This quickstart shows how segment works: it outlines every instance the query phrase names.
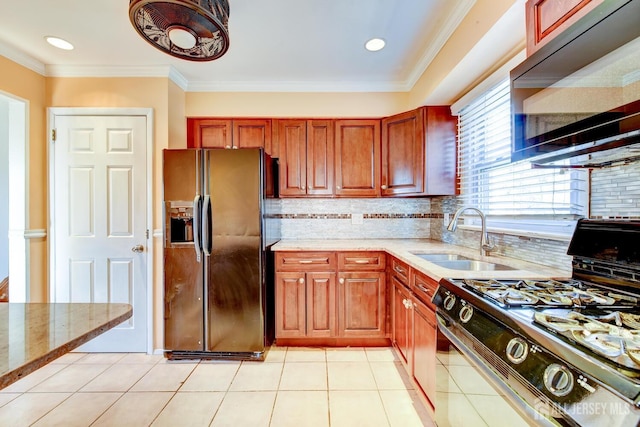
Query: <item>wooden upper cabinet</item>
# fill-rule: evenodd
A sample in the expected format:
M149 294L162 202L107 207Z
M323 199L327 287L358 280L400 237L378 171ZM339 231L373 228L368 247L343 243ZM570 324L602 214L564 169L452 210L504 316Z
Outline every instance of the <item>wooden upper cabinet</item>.
M380 195L380 120L374 119L359 119L355 120L335 120L335 171L336 187L335 192L336 196L355 197L375 197Z
M425 135L425 168L424 195L457 195L457 128L458 122L457 117L452 115L449 106L431 106L420 108L423 112Z
M197 118L187 118L187 147L192 148L264 148L267 153L271 153L272 146L271 141L271 119L219 119Z
M550 40L563 31L582 17L591 10L603 2L603 0L528 0L526 4L526 32L527 56L531 55Z
M381 195L386 196L411 196L454 195L456 190L456 143L457 119L451 115L449 106L437 106L433 107L425 107L386 118L382 120L382 164Z
M317 196L328 196L334 194L334 121L330 120L309 120L307 123L306 165L307 185L307 194Z
M280 166L280 196L284 197L289 196L301 196L306 194L306 120L278 120L277 128Z
M232 119L197 119L187 118L187 144L188 148L232 148Z
M280 161L280 195L284 197L289 196L329 196L333 194L333 165L334 135L333 124L332 120L278 120L278 142Z
M423 109L418 109L382 119L382 158L381 195L386 196L419 194L424 192L424 163L425 159L424 128Z
M271 139L272 135L271 130L271 119L233 119L233 148L264 148L267 153L271 153Z

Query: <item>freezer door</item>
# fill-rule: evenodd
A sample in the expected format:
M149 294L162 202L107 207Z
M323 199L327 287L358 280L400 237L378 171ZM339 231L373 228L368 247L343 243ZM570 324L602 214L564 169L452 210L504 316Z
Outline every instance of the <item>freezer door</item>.
M199 351L204 350L204 327L203 284L204 272L199 245L200 205L200 153L195 150L163 150L164 200L165 204L164 287L164 348L168 351L178 350Z
M206 259L206 305L208 309L206 314L205 335L207 339L206 350L214 352L264 352L264 309L263 298L264 278L262 273L264 260L261 237L263 184L262 151L251 149L234 150L204 150L205 163L208 167L204 185L208 192L211 202L211 254Z

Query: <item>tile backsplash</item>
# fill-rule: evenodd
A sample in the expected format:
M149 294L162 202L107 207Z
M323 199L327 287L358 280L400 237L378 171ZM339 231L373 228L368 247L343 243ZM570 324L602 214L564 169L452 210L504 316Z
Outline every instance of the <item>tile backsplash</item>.
M280 202L281 235L283 239L365 239L388 238L430 238L430 222L432 215L430 211L430 199L354 199L282 198Z
M631 218L636 219L640 219L640 163L632 163L625 166L619 166L591 171L591 192L590 201L591 217L596 217Z

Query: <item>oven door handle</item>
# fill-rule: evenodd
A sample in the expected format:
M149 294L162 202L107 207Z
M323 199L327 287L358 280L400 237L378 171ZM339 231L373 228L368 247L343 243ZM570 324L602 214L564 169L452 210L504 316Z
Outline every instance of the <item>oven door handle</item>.
M440 332L464 354L483 375L486 378L497 388L517 407L520 412L532 420L536 420L537 425L552 427L557 427L557 425L541 414L528 404L503 381L498 376L480 357L465 344L453 333L449 329L449 322L440 314L436 312L436 316L438 323L438 328Z

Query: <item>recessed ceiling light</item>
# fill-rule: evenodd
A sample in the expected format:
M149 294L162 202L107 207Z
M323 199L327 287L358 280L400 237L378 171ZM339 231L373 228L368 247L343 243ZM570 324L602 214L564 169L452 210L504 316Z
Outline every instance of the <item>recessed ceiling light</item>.
M67 50L73 50L74 46L70 43L63 39L56 37L48 36L44 39L51 45L60 49Z
M385 46L386 42L382 39L378 38L373 38L366 42L365 47L367 50L372 51L372 52L381 50Z

